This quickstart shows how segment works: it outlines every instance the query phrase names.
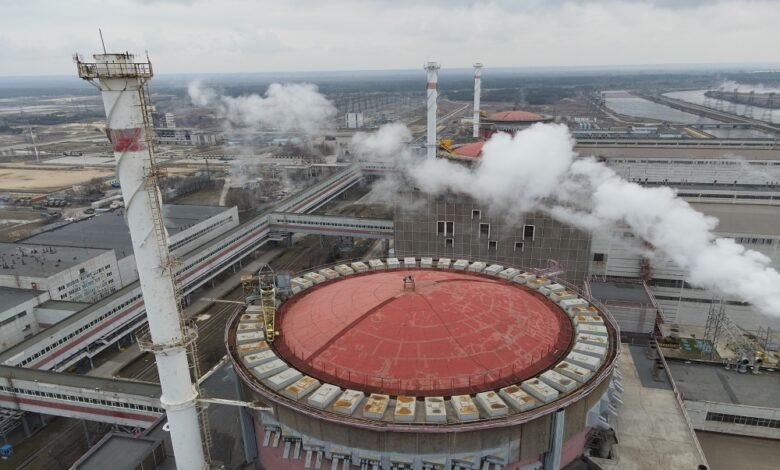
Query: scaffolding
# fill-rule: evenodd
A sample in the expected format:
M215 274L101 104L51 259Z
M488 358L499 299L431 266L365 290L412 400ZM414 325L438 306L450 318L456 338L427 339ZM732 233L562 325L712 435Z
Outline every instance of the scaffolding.
M769 337L769 331L759 330L758 340L737 325L726 312L723 297L712 301L705 326L705 338L713 344L709 354L711 360L715 352L717 343L720 339L725 338L729 347L737 354L737 361L759 362L759 365L761 361L756 361L757 358L764 358L766 344L760 344L760 337Z

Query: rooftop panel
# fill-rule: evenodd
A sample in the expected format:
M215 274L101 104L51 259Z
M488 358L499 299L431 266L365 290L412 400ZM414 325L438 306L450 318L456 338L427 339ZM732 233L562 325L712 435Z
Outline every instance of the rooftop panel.
M30 277L45 278L73 267L106 252L104 249L99 249L65 246L44 246L22 243L6 243L0 242L0 275L26 276Z

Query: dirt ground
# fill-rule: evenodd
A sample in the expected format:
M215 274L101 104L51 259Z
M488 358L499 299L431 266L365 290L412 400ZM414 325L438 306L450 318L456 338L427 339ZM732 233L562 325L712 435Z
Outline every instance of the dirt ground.
M83 183L97 177L111 177L114 173L114 169L91 169L59 168L43 168L34 167L28 168L0 166L0 190L11 191L48 191L65 188Z
M66 167L44 167L32 166L22 167L18 165L0 165L0 191L11 191L32 192L36 191L45 192L69 188L74 185L82 184L93 178L99 177L112 178L115 174L114 168L88 168ZM192 173L194 169L184 168L167 168L168 173L180 175Z

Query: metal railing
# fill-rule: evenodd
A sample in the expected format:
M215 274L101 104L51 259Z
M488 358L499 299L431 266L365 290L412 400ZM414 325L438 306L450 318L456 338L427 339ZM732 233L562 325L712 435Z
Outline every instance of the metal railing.
M153 74L151 63L93 63L77 62L77 66L79 77L86 79L117 78L151 78Z
M708 465L707 459L696 435L694 427L686 408L683 393L678 388L673 378L666 359L661 350L662 348L658 347L656 349L658 356L663 364L664 370L672 388L677 403L681 411L689 433L690 438L693 440L695 447L703 465Z

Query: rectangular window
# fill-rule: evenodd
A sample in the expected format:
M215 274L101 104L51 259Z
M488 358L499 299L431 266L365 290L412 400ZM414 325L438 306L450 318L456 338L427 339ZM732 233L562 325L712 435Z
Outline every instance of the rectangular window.
M476 210L472 210L472 219L480 219L481 217L481 210L475 209Z
M593 256L593 261L596 262L605 262L606 256L604 253L594 253Z
M520 241L515 241L514 246L514 250L517 251L521 251L521 253L524 249L524 242Z
M446 224L446 232L445 234L450 236L454 235L454 222L450 221L447 221Z
M489 237L490 235L490 224L488 223L480 223L479 226L479 237Z
M437 224L437 234L440 235L446 235L445 226L446 228L446 226L444 221L438 221Z
M523 239L526 240L534 240L535 234L535 226L533 225L524 225L523 230Z
M488 249L491 250L496 250L497 248L497 241L493 240L489 240L488 243Z
M445 240L445 247L452 248L454 245L454 241L452 238L448 238L446 239Z

